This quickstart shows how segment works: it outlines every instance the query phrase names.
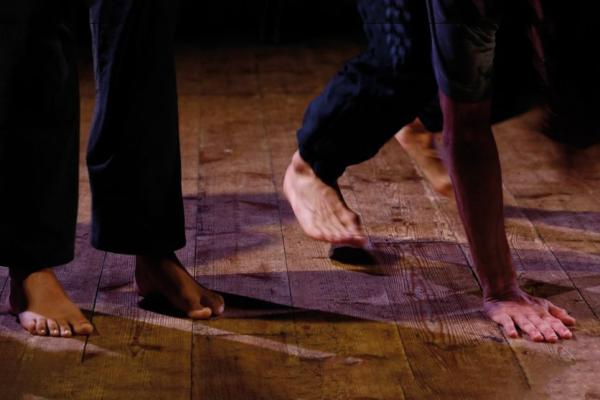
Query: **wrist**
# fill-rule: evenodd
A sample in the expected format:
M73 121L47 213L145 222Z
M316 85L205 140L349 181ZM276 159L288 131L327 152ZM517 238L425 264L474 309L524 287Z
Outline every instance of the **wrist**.
M483 293L484 299L500 299L513 297L522 293L522 291L518 284L516 280L511 281L500 284L497 283L488 285L483 285Z

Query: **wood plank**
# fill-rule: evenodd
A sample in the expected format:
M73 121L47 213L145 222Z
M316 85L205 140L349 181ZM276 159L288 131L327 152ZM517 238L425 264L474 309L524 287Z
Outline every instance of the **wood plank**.
M34 337L24 331L13 316L8 313L9 280L7 279L8 271L3 269L2 273L4 286L0 298L2 310L0 317L0 398L21 398L25 396L36 396L50 398L72 398L76 390L76 384L82 376L81 361L86 342L85 338L60 339L45 337ZM90 247L91 198L88 184L84 181L80 183L79 211L76 238L76 249L75 260L67 265L55 268L58 277L69 295L82 309L88 318L92 317L97 288L102 268L104 253ZM91 102L83 100L82 105L82 112L91 112ZM82 123L82 129L87 129L85 117Z
M44 398L73 398L76 391L76 387L82 376L81 361L86 339L81 337L66 339L32 336L22 329L14 317L4 313L0 318L0 353L2 357L0 364L0 397L9 399L30 396L38 396ZM88 234L80 231L77 241L76 260L68 265L56 268L57 275L69 295L82 309L90 317L102 264L103 253L93 250L89 245ZM9 290L4 290L1 300L2 308L7 308Z
M595 354L597 347L593 332L597 330L593 314L581 296L569 274L565 272L552 250L542 239L531 222L517 205L517 202L509 191L505 191L505 203L507 207L507 234L521 286L530 292L544 297L570 310L580 322L577 332L581 329L585 333L575 341L562 342L556 345L533 343L527 340L510 340L511 344L531 386L530 398L552 396L556 393L575 398L584 397L590 388L589 384L571 385L561 388L562 382L572 381L575 376L586 376L573 367L574 360L582 360L582 370L591 371L598 367L585 355L589 348L590 354ZM505 168L505 184L514 179L522 180L535 175L536 167L532 157L522 157L516 149L501 148L515 138L507 139L497 132L497 138ZM446 217L471 265L472 261L460 219L453 200L444 199L431 193L432 198ZM494 130L509 130L518 129L519 120L513 120ZM548 154L548 150L539 140L538 134L535 134L538 154ZM560 190L560 186L546 186L544 192L551 197L552 191ZM510 156L516 158L509 161ZM524 175L523 171L531 172ZM528 191L533 187L528 185Z
M79 390L83 398L114 398L126 396L140 398L169 398L180 399L189 398L191 390L191 350L192 322L170 314L170 310L157 310L142 303L133 286L135 263L134 257L114 254L108 254L105 261L93 320L99 334L90 337L83 359L83 365L90 371L94 371L91 377L81 380ZM180 108L181 115L180 134L182 157L184 207L185 211L187 246L177 253L182 263L189 271L193 271L195 263L195 248L198 183L197 178L198 154L197 150L198 126L192 115L194 110L194 100L183 96ZM140 391L140 388L153 388L149 390Z
M596 315L600 315L600 294L596 292L596 266L600 260L597 255L600 248L600 207L595 197L590 193L588 184L583 180L570 175L558 158L562 156L560 147L528 130L528 118L536 118L533 114L515 122L515 127L501 127L498 136L507 143L506 164L513 162L518 154L515 146L532 153L530 160L531 165L522 167L529 168L536 167L528 177L511 171L509 166L506 176L506 185L516 200L509 212L522 213L530 220L540 237L548 246ZM539 153L546 153L547 157L541 157ZM532 146L533 141L538 147Z
M593 314L547 244L540 238L534 227L524 214L512 210L507 221L507 235L521 286L530 293L543 297L569 310L578 320L578 325L575 330L576 340L564 341L554 345L534 343L525 339L509 340L532 388L528 395L532 398L547 397L552 398L557 393L570 398L584 397L591 387L589 383L595 380L584 376L599 368L596 364L598 347L597 334L599 326ZM456 209L452 206L447 212L452 226L458 226L460 222ZM514 209L515 201L508 192L504 195L506 204ZM581 376L583 384L573 384L573 380ZM575 368L575 362L581 366Z
M90 336L83 359L83 364L87 370L94 371L93 375L81 381L79 391L81 398L92 399L127 397L146 398L167 398L180 399L189 398L191 387L190 375L191 367L192 321L169 314L167 310L157 310L142 303L133 286L135 265L135 257L108 253L106 257L94 313L94 322L99 334ZM195 230L187 230L188 246L177 253L185 268L192 269L194 264Z
M299 326L297 340L300 345L334 353L338 356L328 362L315 365L319 372L318 391L313 394L314 398L365 398L398 399L405 398L406 389L414 384L411 367L407 362L404 347L400 339L397 327L390 323L391 305L383 283L384 277L365 266L351 267L333 262L328 258L329 246L309 239L301 231L288 204L279 192L280 208L282 216L285 251L294 306L308 310L326 312L307 319L297 319ZM307 96L288 96L265 94L263 100L266 127L272 152L273 168L277 182L277 189L281 188L284 172L296 147L294 131L308 101Z
M348 198L353 196L375 248L383 272L386 277L386 290L394 306L393 319L397 325L420 391L433 398L520 398L529 388L527 380L506 340L496 326L485 318L481 309L481 294L479 286L445 216L432 200L430 193L397 143L391 142L373 159L360 166L351 168L348 173L350 183L345 192ZM417 393L408 393L408 397L418 397Z
M76 262L57 269L68 290L88 313L94 308L96 285L100 284L93 320L100 332L87 342L81 338L67 340L29 337L7 313L0 314L0 398L198 398L215 399L364 398L391 399L414 398L599 398L600 390L595 374L600 368L600 280L597 267L600 262L600 210L596 198L600 191L600 146L573 153L537 134L536 121L526 118L496 128L505 175L509 238L522 285L528 290L568 308L579 320L575 340L554 345L537 344L521 339L507 342L496 327L481 315L480 291L469 267L468 248L453 202L437 197L420 178L395 142L385 147L379 157L355 169L341 183L349 204L362 213L379 265L346 265L328 260L329 246L304 238L279 190L285 167L295 149L295 134L305 107L339 65L358 50L355 43L333 49L327 45L272 48L184 49L178 60L179 69L183 182L188 245L180 255L186 265L204 284L227 293L227 315L209 322L193 322L138 307L138 296L132 291L133 258L104 254L89 247L90 199L85 168L80 171L81 191ZM84 84L82 142L84 146L93 104L91 85ZM4 311L7 304L7 270L0 270L0 303ZM86 156L82 145L81 164Z
M197 276L210 287L223 292L289 305L289 287L282 243L280 221L270 164L261 124L257 117L259 113L257 98L211 97L199 99L197 113L202 122L200 174L200 197L198 205L198 261Z
M201 124L199 197L196 275L198 279L209 287L226 293L227 309L224 317L210 322L196 322L194 326L193 369L193 397L209 399L285 399L303 395L311 390L309 382L316 378L311 364L300 359L306 352L308 357L329 357L319 352L299 348L295 342L295 309L291 307L290 291L282 242L280 221L269 158L259 114L258 97L209 96L198 98L196 111Z
M554 358L551 363L546 358L522 357L522 363L539 391L547 395L559 393L563 396L574 398L592 398L600 393L600 386L593 377L600 366L599 342L600 324L598 319L599 297L593 291L598 273L598 247L595 239L597 206L585 182L571 175L565 164L559 161L568 153L564 147L540 136L538 132L532 130L539 115L534 112L496 128L496 135L503 152L508 212L509 216L508 231L521 274L520 280L525 287L568 309L579 320L575 332L576 340L563 342L556 346L549 346L546 353ZM554 371L550 374L539 372L553 366ZM527 152L532 156L522 157L519 152ZM532 172L525 174L517 167Z
M178 94L185 96L252 96L258 92L258 84L256 72L256 49L252 47L221 46L214 48L208 46L201 48L194 46L180 46L177 59L178 87Z

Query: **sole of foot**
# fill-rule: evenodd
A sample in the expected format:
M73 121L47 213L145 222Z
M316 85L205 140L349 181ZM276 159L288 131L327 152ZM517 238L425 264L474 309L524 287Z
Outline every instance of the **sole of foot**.
M440 134L429 132L419 119L417 119L405 127L396 134L396 138L399 143L416 165L419 170L436 192L444 196L449 197L453 197L453 186L448 171L443 162L435 143Z

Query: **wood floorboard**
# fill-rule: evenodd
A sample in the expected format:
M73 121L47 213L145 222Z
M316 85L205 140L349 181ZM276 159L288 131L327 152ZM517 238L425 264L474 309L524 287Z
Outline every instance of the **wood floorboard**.
M481 308L480 290L461 248L455 241L445 215L438 208L399 146L391 141L374 160L349 170L348 198L355 198L356 208L361 214L366 228L374 243L375 252L385 279L387 293L394 305L393 321L397 324L421 392L412 393L412 398L459 398L519 398L529 390L529 384L505 338L496 326L484 318ZM485 370L479 369L480 364L488 366ZM464 377L457 382L456 376Z
M508 237L521 284L530 292L547 298L568 309L578 320L574 340L553 345L533 343L524 339L510 340L482 314L481 295L454 202L434 194L396 142L389 142L374 159L351 168L339 184L349 205L360 213L372 244L371 256L350 263L330 259L331 246L305 238L281 192L283 175L296 146L295 136L306 106L344 61L358 52L357 44L336 42L317 45L206 48L182 47L178 53L178 75L183 184L187 245L177 255L199 282L224 294L228 305L224 316L212 320L192 322L159 305L141 301L133 286L134 258L96 251L90 247L91 199L85 162L85 147L94 104L90 70L82 73L81 187L75 262L56 270L67 291L92 319L98 332L90 337L64 340L28 336L8 312L9 283L7 269L0 270L0 399L8 399L266 399L531 399L600 398L597 375L600 370L600 176L600 145L580 151L557 144L539 133L540 113L533 112L494 127L504 171Z
M307 310L306 317L315 316L306 320L299 320L303 328L298 334L298 341L304 346L326 349L338 355L319 367L323 381L320 392L315 392L308 398L370 398L393 399L406 398L405 392L414 384L412 372L404 354L405 350L395 326L390 322L391 304L385 293L382 277L363 267L340 264L329 259L330 246L306 238L295 221L289 206L280 193L280 208L282 216L285 249L294 306ZM263 97L265 125L269 138L277 187L281 189L283 176L295 146L295 136L292 130L309 98L303 94L286 95L265 93ZM382 386L377 382L389 382Z

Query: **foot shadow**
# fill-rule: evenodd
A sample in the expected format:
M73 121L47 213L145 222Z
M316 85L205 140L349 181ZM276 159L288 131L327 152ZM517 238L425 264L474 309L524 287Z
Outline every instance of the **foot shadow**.
M385 260L389 259L389 255L380 249L372 248L367 249L340 245L332 245L329 252L329 258L335 266L345 270L377 276L382 276L387 275L384 270Z
M210 318L213 320L223 318L253 318L260 317L268 319L271 316L286 314L290 314L295 311L300 311L300 309L255 298L230 293L216 292L224 298L226 306L224 314L221 316ZM188 317L185 313L175 308L164 298L160 296L149 296L139 300L138 305L141 309L171 317L188 319Z

